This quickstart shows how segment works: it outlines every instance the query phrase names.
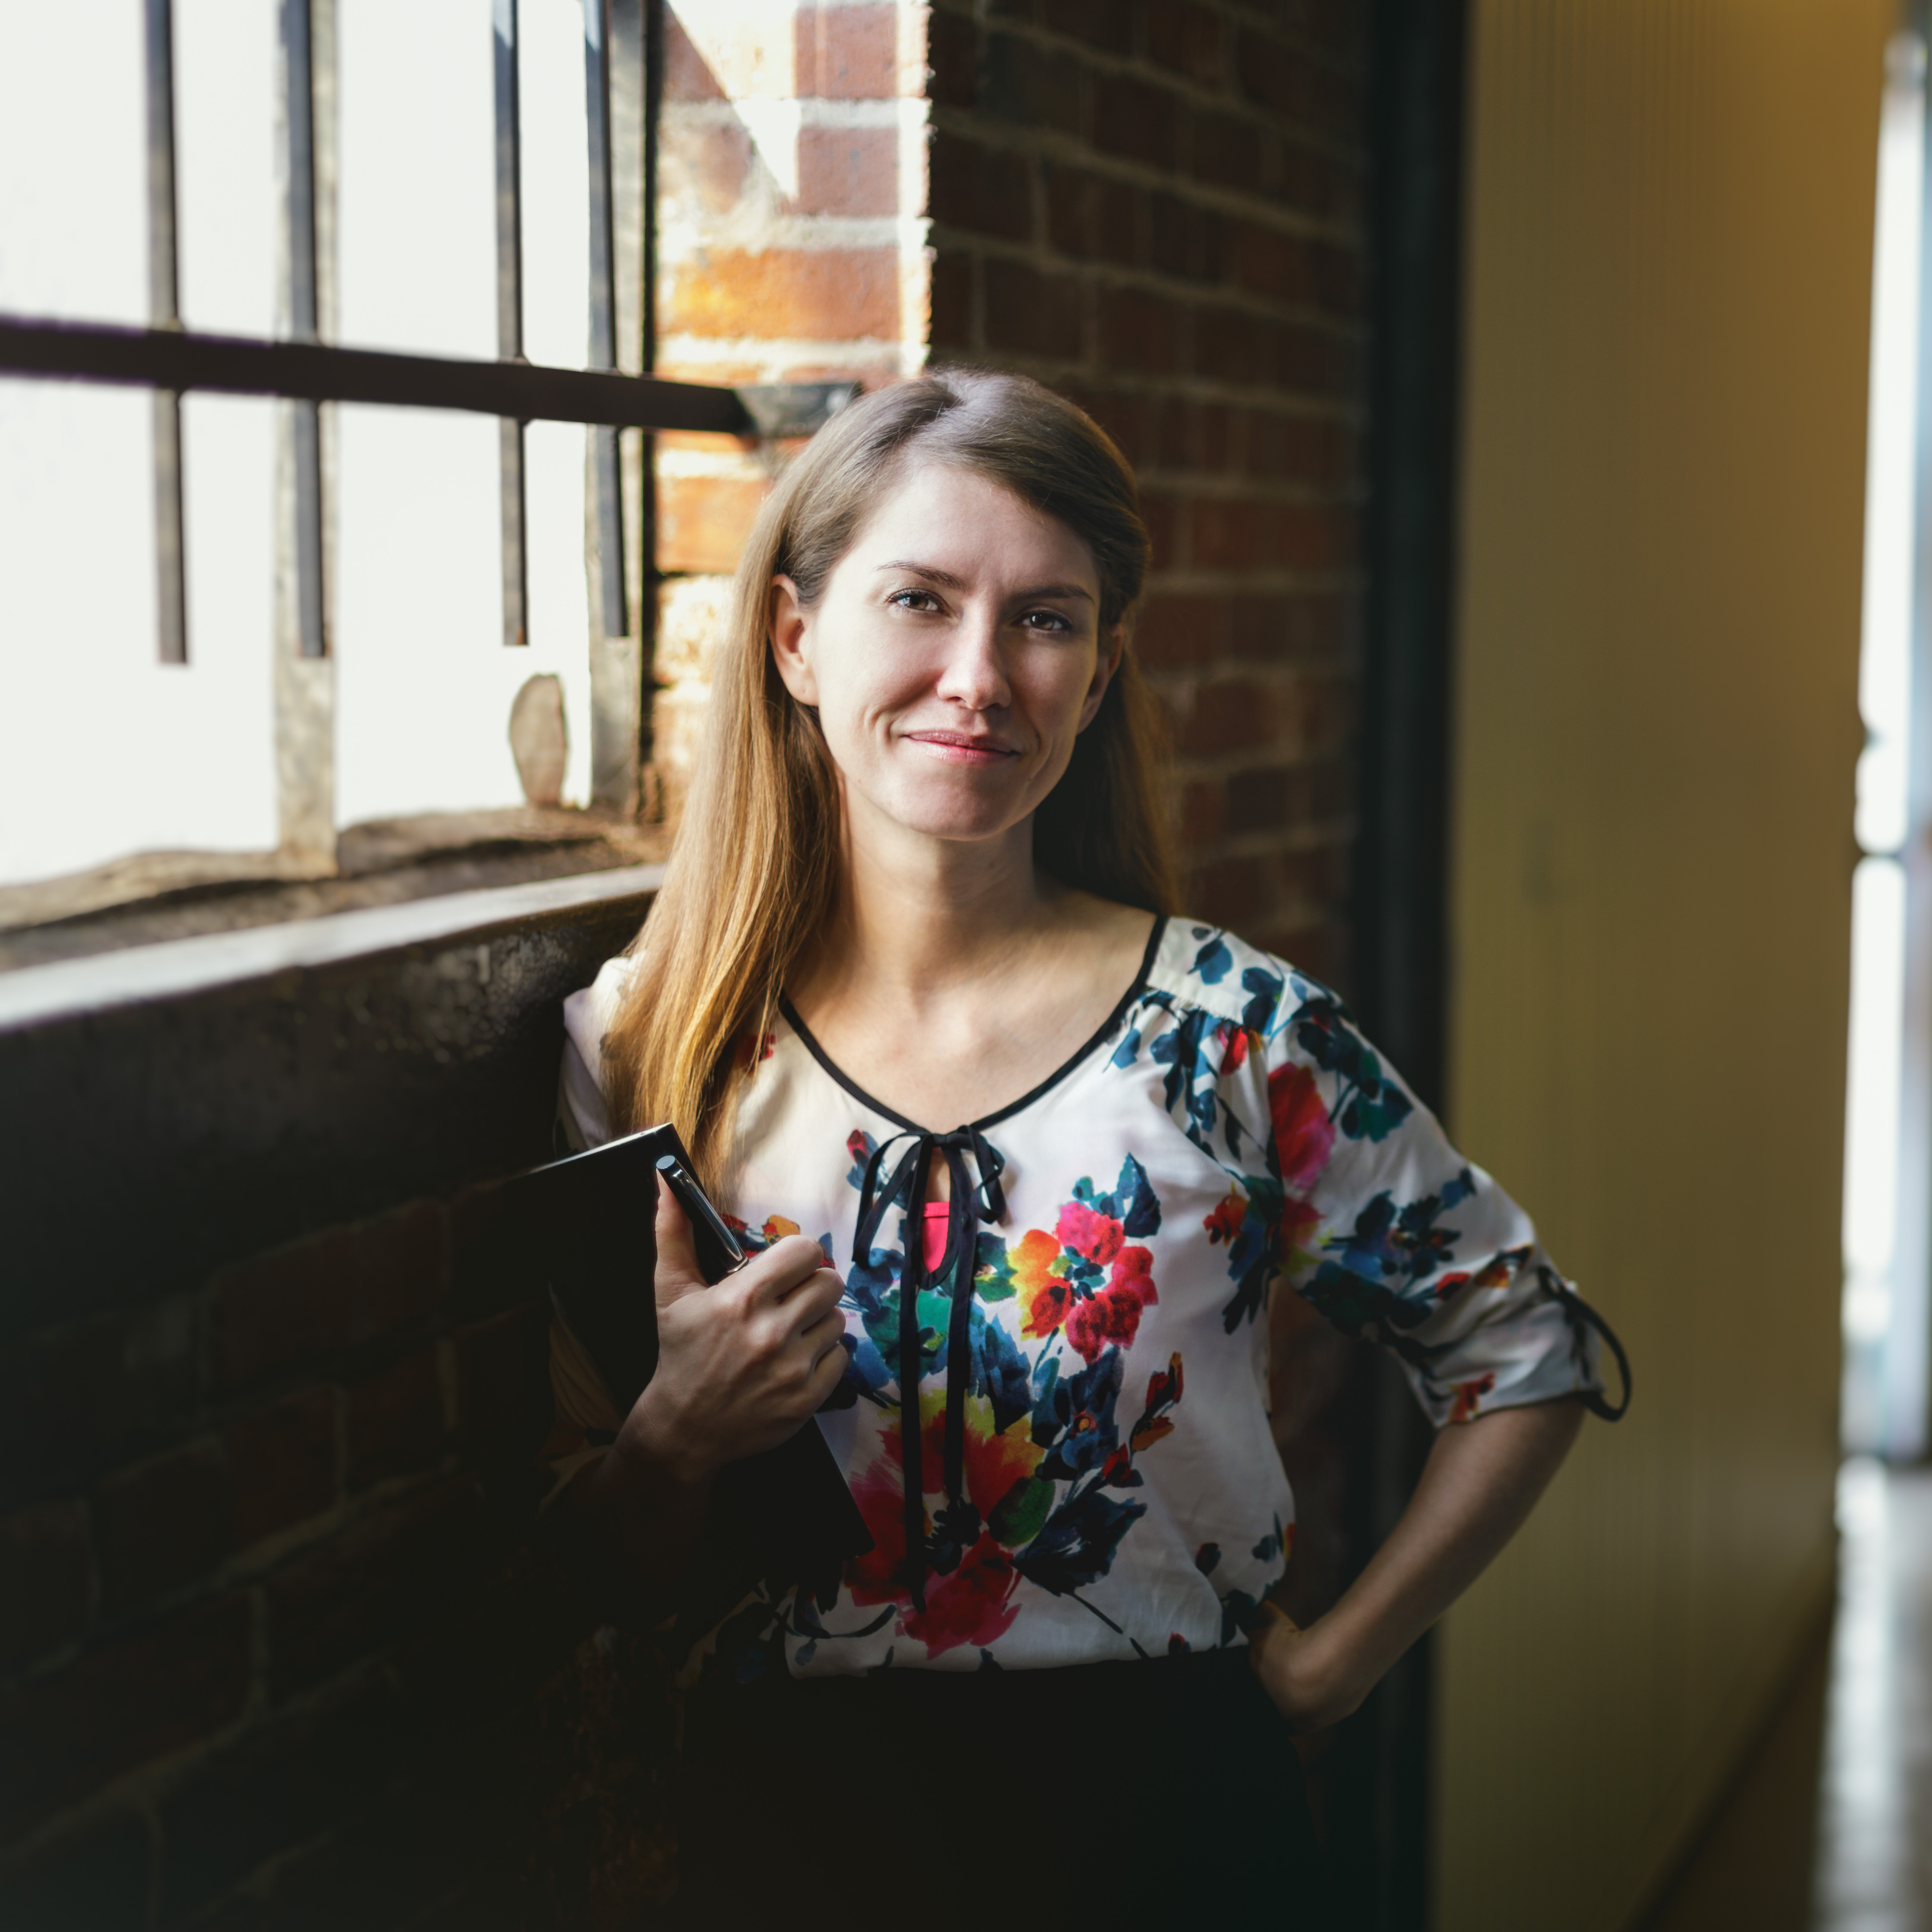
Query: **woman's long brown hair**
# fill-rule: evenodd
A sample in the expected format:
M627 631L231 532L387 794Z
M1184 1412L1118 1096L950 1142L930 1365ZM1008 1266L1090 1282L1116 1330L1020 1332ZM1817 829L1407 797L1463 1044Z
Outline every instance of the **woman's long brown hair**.
M731 623L716 654L706 737L660 892L631 951L634 968L604 1047L606 1094L619 1131L673 1121L708 1185L722 1180L741 1076L750 1074L795 960L824 926L835 904L841 829L836 774L813 715L784 688L770 647L770 591L776 575L790 577L806 608L815 604L881 492L910 460L953 463L1005 487L1085 541L1098 567L1102 638L1117 623L1126 635L1142 591L1150 550L1131 471L1114 445L1084 413L1040 384L1015 375L948 370L877 390L837 415L786 471L762 508L737 568ZM1034 852L1041 868L1067 885L1153 911L1174 909L1160 738L1152 699L1134 664L1130 638L1119 668L1062 777L1035 814Z

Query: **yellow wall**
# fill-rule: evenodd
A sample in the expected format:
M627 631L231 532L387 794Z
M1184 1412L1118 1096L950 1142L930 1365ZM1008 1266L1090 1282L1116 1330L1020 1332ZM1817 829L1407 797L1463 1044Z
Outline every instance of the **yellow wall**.
M1870 235L1886 0L1476 0L1474 17L1467 366L1454 811L1451 1123L1460 1143L1533 1209L1554 1254L1624 1335L1638 1371L1637 1402L1620 1428L1594 1424L1538 1518L1444 1627L1438 1678L1438 1896L1442 1932L1589 1932L1627 1924L1730 1769L1828 1587L1838 1366L1838 1234Z

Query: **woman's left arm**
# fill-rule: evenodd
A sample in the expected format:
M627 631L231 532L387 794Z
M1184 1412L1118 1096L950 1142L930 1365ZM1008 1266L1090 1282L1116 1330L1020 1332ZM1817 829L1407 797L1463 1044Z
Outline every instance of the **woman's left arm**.
M1270 1600L1248 1634L1251 1664L1276 1707L1295 1731L1318 1730L1351 1714L1400 1657L1478 1577L1524 1521L1574 1442L1585 1414L1581 1399L1574 1396L1492 1411L1440 1429L1414 1495L1394 1530L1334 1608L1303 1628Z

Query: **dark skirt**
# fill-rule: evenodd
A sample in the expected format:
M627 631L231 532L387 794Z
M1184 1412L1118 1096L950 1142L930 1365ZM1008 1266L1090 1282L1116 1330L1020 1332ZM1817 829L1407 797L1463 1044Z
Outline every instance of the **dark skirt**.
M937 1928L1220 1923L1310 1932L1330 1926L1327 1880L1292 1738L1238 1650L1049 1670L961 1673L916 1670L698 1690L688 1708L677 1924L693 1928L743 1924Z

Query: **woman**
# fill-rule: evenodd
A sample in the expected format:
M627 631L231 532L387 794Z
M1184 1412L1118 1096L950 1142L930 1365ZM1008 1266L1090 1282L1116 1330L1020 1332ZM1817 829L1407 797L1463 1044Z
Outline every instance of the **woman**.
M748 543L715 676L709 740L664 886L635 946L568 1004L565 1111L580 1142L670 1118L758 1256L725 1285L704 1289L675 1204L658 1204L660 1371L628 1416L617 1416L565 1331L553 1337L573 1505L646 1582L672 1587L688 1568L718 1472L818 1418L877 1545L816 1594L776 1580L728 1620L710 1647L687 1740L695 1782L683 1881L697 1920L766 1906L844 1918L882 1892L923 1923L982 1924L1018 1906L1142 1918L1187 1906L1314 1923L1316 1870L1290 1735L1345 1716L1514 1533L1601 1395L1588 1314L1545 1260L1526 1216L1453 1150L1323 987L1222 931L1174 917L1148 699L1128 645L1148 550L1125 462L1088 418L1024 378L948 371L875 392L835 419L782 478ZM1294 1510L1265 1414L1265 1304L1279 1282L1400 1357L1440 1433L1408 1513L1346 1595L1304 1629L1270 1603L1291 1550ZM902 1394L917 1357L917 1425Z

